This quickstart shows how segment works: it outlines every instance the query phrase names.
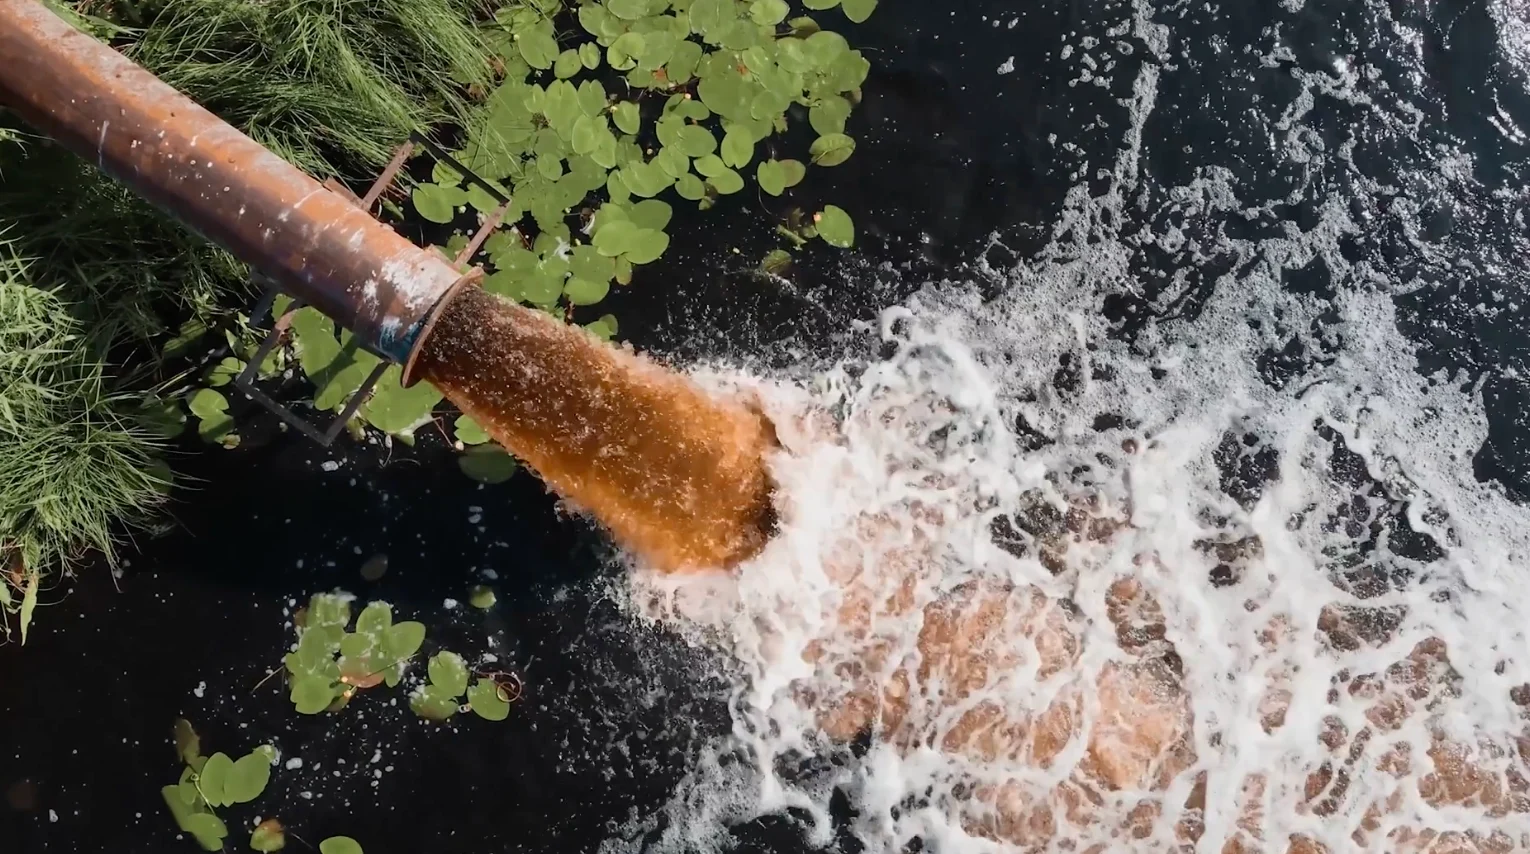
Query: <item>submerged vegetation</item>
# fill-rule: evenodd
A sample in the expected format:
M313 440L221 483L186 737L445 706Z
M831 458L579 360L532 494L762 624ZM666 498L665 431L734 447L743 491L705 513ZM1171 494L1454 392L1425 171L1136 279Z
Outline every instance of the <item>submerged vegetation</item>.
M810 212L789 206L790 188L848 159L857 147L848 122L871 64L820 13L864 22L875 0L65 0L49 4L309 173L361 190L415 131L434 136L471 175L442 162L412 164L383 204L385 214L427 226L450 259L497 213L486 240L469 262L486 266L485 289L559 316L609 340L618 333L618 318L591 309L669 251L671 221L735 197L784 198L766 268L777 273L811 240L842 249L855 245L853 214L834 204ZM167 445L189 427L203 441L232 448L240 440L225 388L254 355L263 322L241 309L255 296L246 270L79 160L0 115L0 225L9 243L0 265L0 345L0 565L7 568L0 605L18 616L30 581L94 551L109 556L127 524L149 520L170 486ZM422 425L436 424L458 450L461 470L484 483L504 482L517 470L516 461L464 416L444 427L441 395L425 384L404 390L391 367L347 425L357 438L372 430L407 443ZM258 368L263 381L296 373L313 381L313 409L340 413L378 362L310 307L294 314L280 345ZM427 706L489 691L446 680Z

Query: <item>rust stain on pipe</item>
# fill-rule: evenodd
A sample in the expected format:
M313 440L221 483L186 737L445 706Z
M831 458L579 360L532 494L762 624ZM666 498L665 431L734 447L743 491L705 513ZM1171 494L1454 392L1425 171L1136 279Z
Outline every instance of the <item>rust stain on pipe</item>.
M407 361L427 314L462 275L438 255L418 247L101 42L69 25L35 0L0 0L0 104L276 282L284 291L308 303L351 330L374 352L400 363Z

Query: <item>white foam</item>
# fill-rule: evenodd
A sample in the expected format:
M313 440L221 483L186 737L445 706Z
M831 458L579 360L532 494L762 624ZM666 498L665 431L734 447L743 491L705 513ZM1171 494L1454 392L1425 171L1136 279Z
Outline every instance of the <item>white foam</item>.
M1514 740L1525 733L1525 710L1510 701L1510 689L1530 682L1530 618L1522 591L1530 584L1530 512L1472 477L1471 462L1488 429L1476 388L1421 374L1392 299L1426 283L1391 281L1339 250L1344 240L1373 227L1364 208L1335 193L1316 206L1316 224L1253 240L1175 225L1153 234L1120 231L1139 195L1141 133L1157 99L1157 71L1149 64L1133 84L1132 123L1104 195L1076 186L1046 250L1013 269L987 271L1009 287L986 305L970 283L938 282L883 316L883 338L897 345L892 357L831 369L806 385L731 377L760 391L788 450L777 460L783 531L764 553L731 577L633 577L638 612L731 652L739 665L731 735L707 746L659 820L641 817L605 849L678 852L726 848L729 826L792 807L804 812L811 844L831 843L830 792L844 789L857 813L850 828L869 851L902 851L917 837L927 851L1046 850L1165 851L1184 843L1182 822L1200 821L1199 850L1219 851L1236 836L1248 850L1282 850L1298 834L1334 851L1407 851L1403 831L1429 829L1530 848L1530 802L1521 794L1506 813L1432 798L1433 744L1451 741L1501 790L1530 777ZM1094 803L1071 813L1059 787L1090 778L1091 735L1109 725L1110 697L1096 685L1143 656L1120 643L1106 594L1122 578L1134 579L1162 608L1162 638L1150 649L1177 653L1189 722L1182 765L1120 789L1094 785ZM973 583L1039 591L1042 613L1063 623L1078 645L1055 674L1040 634L1011 621L1005 643L981 648L990 672L965 685L919 645L932 605ZM1222 256L1236 259L1196 316L1148 325L1129 343L1111 335L1100 308L1105 295L1141 293L1132 254L1147 240L1195 265ZM1047 764L950 748L964 715L989 702L1016 718L1077 695L1075 733ZM995 519L1022 517L1037 501L1062 509L1084 500L1131 523L1103 542L1075 541L1050 569L1034 539L1020 557L994 543ZM1302 121L1319 95L1378 110L1393 132L1408 134L1420 118L1405 106L1371 105L1351 63L1296 75L1305 87L1271 131L1292 162L1336 157ZM1152 194L1163 222L1196 223L1270 212L1268 204L1247 200L1226 170L1205 168L1190 182ZM910 712L882 730L858 759L821 729L827 714L855 692L891 690L909 700ZM1333 357L1281 388L1260 377L1258 358L1293 332ZM1217 456L1266 449L1274 480L1242 502L1225 490ZM984 791L1006 787L1050 812L1051 828L1025 837ZM1430 173L1409 176L1422 195L1456 193L1472 171L1455 152ZM1282 289L1281 274L1319 262L1335 283L1332 299ZM1357 641L1328 623L1337 608L1363 608L1395 623ZM1414 684L1394 669L1421 643L1443 641L1445 657ZM1367 676L1394 692L1418 691L1400 715L1382 718ZM870 592L870 620L843 621L849 575ZM1159 53L1167 38L1140 7L1134 31ZM1204 546L1250 538L1260 546L1235 562ZM1016 417L1052 440L1037 451L1022 451ZM1434 558L1400 543L1409 528L1434 540ZM1062 392L1052 380L1065 353L1079 381ZM782 772L813 756L841 759L807 775ZM1411 750L1407 769L1382 770L1384 757ZM1095 430L1102 413L1125 417L1126 428ZM1211 577L1233 561L1238 581L1219 587ZM1205 785L1204 811L1185 804L1200 779ZM1364 472L1334 467L1337 446ZM1190 285L1179 278L1160 299L1160 308ZM1007 599L1011 618L1023 609L1029 593ZM1284 722L1266 725L1266 714L1283 706Z

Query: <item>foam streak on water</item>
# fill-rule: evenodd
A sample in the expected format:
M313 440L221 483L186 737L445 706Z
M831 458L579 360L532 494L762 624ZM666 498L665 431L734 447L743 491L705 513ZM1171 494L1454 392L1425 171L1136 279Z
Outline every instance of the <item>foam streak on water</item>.
M1505 851L1530 848L1525 744L1530 675L1530 512L1473 478L1470 461L1488 432L1477 385L1454 376L1423 377L1414 344L1400 332L1396 299L1469 262L1417 239L1417 279L1399 279L1382 263L1343 252L1344 242L1379 228L1375 199L1391 196L1387 216L1407 232L1427 196L1473 190L1458 152L1404 176L1417 192L1399 196L1355 167L1346 192L1310 193L1323 171L1353 165L1351 144L1332 151L1304 119L1325 98L1364 110L1384 133L1413 134L1421 119L1408 102L1374 106L1355 67L1292 72L1303 85L1267 129L1283 163L1311 165L1289 197L1259 200L1226 169L1210 165L1174 187L1143 177L1142 133L1156 105L1159 70L1154 62L1138 70L1109 192L1075 188L1045 252L1000 275L1011 284L988 304L961 282L933 285L882 318L894 356L825 372L808 385L729 378L764 389L788 451L778 460L783 534L730 579L636 578L634 596L644 613L729 650L741 665L731 737L708 747L662 817L633 826L660 851L721 847L730 825L792 807L801 811L812 844L831 844L830 792L844 790L854 811L849 830L870 851L926 850ZM1146 294L1135 259L1146 244L1187 260L1172 284L1153 293L1159 315L1173 315L1196 264L1231 258L1201 309L1119 336L1100 311L1105 296ZM1208 224L1257 219L1278 204L1316 197L1311 222L1241 239ZM1325 357L1276 382L1259 366L1292 335ZM1331 294L1281 288L1282 274L1319 264L1331 275ZM1131 35L1165 60L1167 34L1139 7ZM1277 31L1259 49L1274 63L1286 49ZM845 744L869 731L869 747L857 754ZM1406 27L1380 18L1407 45Z

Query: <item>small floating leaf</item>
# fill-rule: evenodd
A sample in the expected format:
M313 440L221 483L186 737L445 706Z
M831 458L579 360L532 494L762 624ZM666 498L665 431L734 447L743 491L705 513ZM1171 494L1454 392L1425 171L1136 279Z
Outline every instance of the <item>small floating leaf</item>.
M176 719L174 726L174 737L177 754L182 761L189 764L200 757L200 738L190 723L184 719Z
M649 0L608 0L606 7L609 12L619 18L629 21L636 21L648 15Z
M189 410L201 420L198 429L199 434L204 441L217 442L227 435L233 426L233 421L227 414L228 403L226 398L220 393L210 388L200 388L192 395L188 402Z
M642 56L646 48L646 41L641 33L628 31L616 39L607 49L606 60L615 70L626 71L636 67L638 58Z
M484 585L476 585L469 591L469 602L473 607L486 610L492 607L495 603L497 598L495 593L492 588Z
M779 161L784 181L785 187L790 188L800 183L806 175L806 166L798 160L788 159Z
M810 150L814 164L825 167L838 165L848 160L855 150L855 141L850 137L841 133L821 136L812 143Z
M877 7L879 0L841 0L840 4L843 12L848 19L855 23L862 23L868 19Z
M379 580L386 574L389 562L386 554L379 553L368 559L360 568L360 574L364 581L375 582Z
M500 695L498 687L492 680L479 679L468 692L467 699L473 712L483 719L496 722L508 719L510 704Z
M743 177L737 172L731 169L727 169L710 177L709 184L721 194L727 195L741 191L744 187Z
M790 11L786 0L754 0L750 7L749 13L752 20L759 25L773 26L781 22Z
M823 98L810 109L809 114L810 123L814 130L822 136L842 135L851 109L849 101L838 95L830 95Z
M678 179L675 186L677 193L683 198L693 201L698 201L705 197L706 191L704 182L694 174L688 173Z
M694 158L698 158L713 154L717 146L717 141L710 131L698 125L686 125L677 132L676 144L685 155Z
M416 691L410 698L410 708L420 717L433 721L443 721L457 713L459 706L457 699L432 685Z
M498 484L509 480L517 470L518 465L515 458L496 445L482 444L470 448L456 459L460 469L470 478L484 484Z
M357 841L349 837L339 836L328 838L320 842L319 847L320 854L364 854L362 847Z
M670 241L669 236L665 232L651 228L640 228L632 237L624 256L631 263L637 265L651 263L659 258L667 248Z
M578 53L581 63L586 69L593 70L599 67L601 60L601 53L597 44L593 42L586 42L580 46Z
M355 631L359 634L376 634L386 631L392 624L392 615L391 606L385 602L375 601L368 604L357 617Z
M414 621L405 621L393 625L388 628L384 638L384 649L387 657L395 661L409 658L415 654L423 643L426 631L422 623Z
M225 797L225 787L234 767L234 761L224 753L218 752L209 757L200 774L197 784L202 794L211 806L224 806L231 802Z
M721 154L723 162L732 167L742 167L752 160L755 142L748 132L736 126L727 132L721 144Z
M289 697L298 713L311 715L318 714L326 710L335 697L334 684L332 680L316 674L302 674L293 676Z
M463 415L458 417L454 423L454 432L458 441L466 445L478 445L490 441L490 437L477 422L467 415Z
M575 76L583 67L579 52L574 49L565 49L557 57L553 65L554 75L559 79L566 79Z
M191 834L204 849L210 851L220 851L223 846L222 841L228 834L226 826L222 820L209 813L194 813L186 816L181 826L184 831Z
M637 134L641 128L641 115L637 104L628 101L624 101L617 104L613 110L612 116L614 124L624 132L630 134Z
M618 328L617 318L613 315L607 314L597 320L585 325L585 329L602 340L609 341L617 334Z
M466 690L468 678L468 670L465 662L460 655L449 651L444 651L432 657L428 665L428 673L431 686L454 698L462 695Z
M575 276L571 276L564 285L564 294L572 305L580 306L596 304L603 300L609 292L609 279L590 280Z
M248 803L258 797L268 785L271 773L271 766L268 758L260 753L252 752L233 763L232 768L225 783L224 794L225 803L230 804Z
M815 223L819 236L830 245L842 248L850 248L853 244L855 235L853 222L847 212L835 205L826 205L824 209L814 217Z
M774 275L779 275L787 269L792 263L792 258L789 252L781 249L776 249L771 251L762 259L760 268L763 272Z
M257 826L252 833L249 845L251 849L268 854L282 850L285 845L285 831L279 820L272 818L263 821Z
M458 187L435 184L421 184L415 188L412 194L412 200L416 210L422 218L434 223L443 224L451 222L455 215L455 208L468 202L467 192Z
M647 199L632 206L629 215L630 220L635 224L643 228L663 230L671 220L673 209L668 203L655 199Z
M638 225L626 220L617 220L604 224L594 235L592 243L600 254L609 257L619 256L627 252L639 229Z
M773 196L779 196L785 189L785 181L783 171L779 161L769 160L759 164L756 171L757 182L762 191Z

